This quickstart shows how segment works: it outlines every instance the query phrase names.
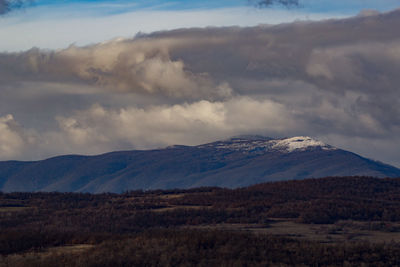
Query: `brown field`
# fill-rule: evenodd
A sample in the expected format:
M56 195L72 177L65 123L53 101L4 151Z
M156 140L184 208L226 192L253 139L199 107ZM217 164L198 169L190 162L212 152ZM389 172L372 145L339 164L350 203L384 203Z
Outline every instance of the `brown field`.
M30 207L0 207L0 213L5 212L15 212L24 211L29 209L33 209Z
M231 231L250 232L257 234L267 235L298 239L312 241L329 244L330 243L357 242L382 243L400 242L400 231L394 232L389 232L385 230L366 230L371 223L352 221L340 221L334 224L309 224L299 223L294 220L280 219L271 219L271 221L268 225L256 224L222 224L195 226L188 227L194 229L221 230ZM400 227L400 223L397 223L392 226ZM374 222L378 224L379 222Z
M0 255L0 267L13 266L18 266L20 262L39 262L45 260L49 258L60 256L69 257L80 254L94 247L94 245L84 244L79 244L77 245L69 245L65 246L55 247L48 248L42 251L34 251L9 255L6 257Z

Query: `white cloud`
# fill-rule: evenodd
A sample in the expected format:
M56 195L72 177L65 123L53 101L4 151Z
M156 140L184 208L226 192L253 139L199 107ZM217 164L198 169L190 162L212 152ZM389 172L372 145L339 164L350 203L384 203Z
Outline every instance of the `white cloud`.
M153 106L145 109L130 107L117 110L109 109L96 105L87 110L80 111L70 117L59 117L58 120L61 130L60 134L66 136L74 146L78 147L83 145L85 150L95 145L98 150L107 151L116 147L122 147L127 145L131 148L150 148L161 147L174 144L199 144L239 133L267 132L279 134L296 125L289 114L282 105L269 100L260 101L241 96L225 102L212 102L204 100L188 104L183 104L168 106ZM91 151L95 153L100 151Z
M89 84L107 88L115 92L140 92L150 94L162 94L170 97L192 99L205 98L209 99L230 97L232 90L227 82L215 84L210 76L206 73L194 73L186 69L183 60L172 60L169 53L170 47L179 45L179 40L166 39L155 41L144 39L142 40L117 40L87 47L81 47L71 46L66 49L54 52L44 51L33 49L20 54L3 54L3 61L0 65L8 65L19 70L7 75L7 68L0 75L6 80L15 75L15 80L25 79L30 80L58 81L62 83L79 82L83 84Z
M26 133L24 133L21 127L17 123L12 115L9 114L0 118L0 158L9 158L15 156L20 156L21 152L25 150L30 143L34 142L34 137L30 136Z

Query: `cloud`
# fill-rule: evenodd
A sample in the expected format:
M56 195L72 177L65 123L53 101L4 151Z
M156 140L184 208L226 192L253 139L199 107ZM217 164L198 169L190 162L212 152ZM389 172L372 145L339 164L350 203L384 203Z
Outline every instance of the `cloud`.
M370 135L380 135L385 133L379 132L379 123L367 114L355 114L345 109L346 105L334 105L327 101L304 108L310 102L305 99L298 99L299 105L289 108L289 104L282 100L258 99L243 96L237 96L229 100L212 102L207 100L203 100L191 103L153 105L144 107L130 106L119 108L107 108L99 104L93 105L89 108L75 111L69 116L56 116L57 126L54 130L42 130L38 133L33 129L21 128L11 115L2 118L3 126L0 130L2 134L3 153L0 157L5 158L12 156L38 157L36 152L66 154L74 153L87 154L96 154L116 150L159 148L175 144L183 144L187 145L200 144L239 134L260 134L276 137L288 136L312 132L318 136L346 136L352 140L356 135L361 139L368 140L375 137Z
M132 39L121 39L83 47L71 46L65 49L54 51L34 49L25 52L0 54L0 114L12 114L27 128L21 131L8 130L25 140L28 133L37 132L35 142L30 144L43 156L67 153L97 153L122 149L163 147L172 144L197 144L239 134L255 133L274 136L310 135L365 155L399 164L400 153L395 149L400 135L400 62L400 39L396 30L400 23L400 10L388 13L372 14L341 20L330 20L319 22L302 22L273 26L184 29L139 35ZM22 146L13 145L21 157L27 150ZM369 144L376 144L371 149L367 148ZM9 152L10 158L18 154Z
M294 7L299 7L300 5L299 0L258 0L257 2L256 0L256 5L261 8L268 7L270 7L274 5L281 5L289 8ZM254 2L254 0L251 0L251 2Z
M71 116L56 116L58 127L52 130L41 129L39 133L32 129L20 127L11 114L0 118L0 159L6 159L10 157L23 157L27 159L38 156L38 151L43 154L52 153L68 154L72 153L91 154L102 153L117 149L123 150L130 149L145 149L163 147L175 144L200 144L240 133L268 132L269 134L280 135L290 128L295 128L295 122L283 105L269 100L257 100L246 97L239 97L223 102L211 102L206 100L190 103L150 106L143 108L131 106L118 109L105 107L96 104L87 109L76 111Z
M199 144L232 135L236 133L247 133L263 131L267 124L269 133L281 133L294 123L283 106L268 100L259 101L245 97L240 97L224 102L212 102L205 100L185 104L153 106L145 108L130 107L119 109L107 109L99 105L95 105L88 109L77 112L71 117L57 117L60 129L59 134L63 135L75 147L91 145L102 151L107 151L112 147L149 148L162 147L175 144Z
M15 9L19 9L24 7L33 3L33 0L0 0L0 15L6 14L7 13Z
M354 104L354 108L361 113L367 114L379 122L381 127L389 129L400 126L399 90L400 78L398 74L400 70L400 40L390 42L378 42L360 43L313 50L306 68L307 72L311 77L315 78L314 82L320 86L340 93L351 91L360 95Z
M7 116L0 117L0 158L6 158L14 156L19 156L30 144L34 142L34 136L23 130L20 126L14 119L14 118L11 114L5 115Z
M42 51L38 49L32 49L26 52L0 55L2 62L0 66L3 70L0 76L0 80L19 80L23 74L25 80L34 81L38 80L51 82L56 81L64 83L75 82L103 87L115 92L138 92L146 94L162 94L169 97L182 98L195 98L204 97L209 99L229 97L232 93L229 84L222 82L216 85L206 72L194 73L185 68L184 62L179 59L171 60L169 53L169 48L174 41L167 40L153 41L141 40L136 41L126 40L115 40L106 43L85 47L70 46L66 49L58 51Z

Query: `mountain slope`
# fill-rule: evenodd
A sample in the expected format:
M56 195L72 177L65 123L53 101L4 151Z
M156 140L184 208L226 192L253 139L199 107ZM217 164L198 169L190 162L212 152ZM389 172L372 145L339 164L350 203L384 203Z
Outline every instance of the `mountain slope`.
M142 151L128 151L114 152L96 156L63 156L35 162L20 162L16 161L0 162L0 190L5 192L18 191L58 191L101 192L120 192L136 189L153 189L186 188L203 186L240 187L268 181L299 179L314 177L362 175L380 177L400 177L400 169L362 157L353 153L330 146L308 137L297 137L282 139L274 139L258 136L242 136L227 140L196 146L174 146L163 149Z

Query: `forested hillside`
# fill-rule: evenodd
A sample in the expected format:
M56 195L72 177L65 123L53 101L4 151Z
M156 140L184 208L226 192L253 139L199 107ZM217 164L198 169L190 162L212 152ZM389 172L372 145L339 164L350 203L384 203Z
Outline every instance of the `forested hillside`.
M240 189L203 188L184 190L131 191L121 194L56 193L0 193L0 252L2 256L0 265L9 266L53 266L56 261L68 267L83 263L88 266L106 266L115 261L116 266L147 265L185 265L197 263L201 265L280 265L308 265L355 266L362 263L386 266L400 264L400 204L400 179L380 179L364 177L335 177L321 179L268 183Z

